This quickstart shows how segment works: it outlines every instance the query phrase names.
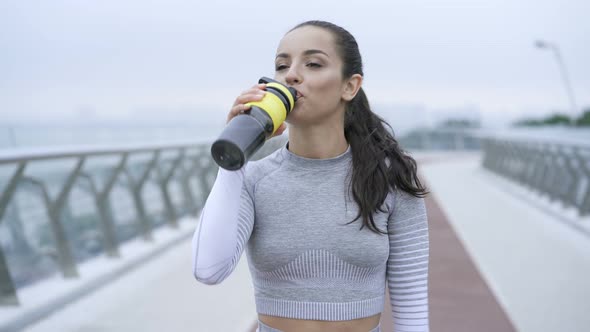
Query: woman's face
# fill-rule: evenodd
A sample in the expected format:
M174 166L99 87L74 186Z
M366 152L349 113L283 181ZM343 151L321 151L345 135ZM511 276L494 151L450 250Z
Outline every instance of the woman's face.
M305 26L290 32L283 37L278 47L275 63L275 79L280 82L296 89L299 96L294 108L287 118L287 122L293 125L317 124L329 121L341 121L344 111L345 102L342 98L345 85L342 76L342 61L336 50L333 36L329 31L322 28L311 26Z

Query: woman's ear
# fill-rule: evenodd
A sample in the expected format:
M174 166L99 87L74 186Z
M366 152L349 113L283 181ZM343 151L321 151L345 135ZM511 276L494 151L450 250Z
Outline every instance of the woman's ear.
M343 92L342 97L345 101L349 101L353 99L356 95L362 86L363 76L359 74L354 74L349 78L345 84Z

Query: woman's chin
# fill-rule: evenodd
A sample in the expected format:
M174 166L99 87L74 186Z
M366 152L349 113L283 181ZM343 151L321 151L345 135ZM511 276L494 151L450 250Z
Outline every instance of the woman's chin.
M301 109L293 109L288 116L285 121L289 124L295 126L299 125L303 125L311 121L306 116L306 115L305 111Z

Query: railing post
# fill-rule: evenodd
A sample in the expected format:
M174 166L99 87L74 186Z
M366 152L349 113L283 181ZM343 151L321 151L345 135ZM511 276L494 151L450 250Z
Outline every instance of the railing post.
M571 148L567 152L565 146L562 150L564 161L564 167L562 171L564 179L562 183L562 190L561 195L562 202L564 207L576 207L576 198L578 190L579 184L577 175L578 171L576 167L574 167L573 162L575 162L575 158L572 154Z
M23 176L25 168L26 168L27 162L20 162L15 172L11 178L4 191L0 197L0 223L5 211L9 203L15 192L19 182Z
M61 222L63 211L72 188L80 173L85 161L85 157L81 157L71 174L67 178L63 187L57 198L49 206L49 215L55 238L57 251L57 257L60 268L64 277L67 278L72 278L79 277L79 274L77 270L75 260L73 256L65 230ZM48 200L49 198L49 194L45 189L45 194Z
M0 306L17 306L20 304L11 274L4 254L4 250L2 246L0 246ZM2 222L4 214L13 197L18 185L22 178L27 164L26 162L20 162L0 198L0 223Z
M580 168L585 177L585 192L582 192L580 201L579 216L583 217L590 214L590 149L586 149L584 152L584 155L582 155L582 151L578 149L574 153L580 162Z
M123 153L120 160L106 181L103 190L99 192L97 191L96 205L100 216L105 246L107 252L107 256L112 257L120 257L118 241L116 235L115 222L112 214L112 210L109 199L110 195L119 176L123 171L127 163L129 154L127 153Z
M195 197L190 186L190 181L192 177L192 172L190 172L190 167L188 171L184 162L181 165L181 169L180 184L183 191L184 201L185 208L188 210L191 215L196 216L198 211L198 209L195 203Z
M180 164L184 160L184 156L185 152L184 149L181 149L178 156L173 162L170 168L166 174L162 174L161 168L157 168L158 178L158 182L163 199L167 223L174 228L178 227L177 215L173 205L170 197L169 184L172 177L174 173Z
M150 173L156 164L159 158L160 150L156 150L154 153L152 158L137 182L132 177L130 172L126 169L125 172L127 176L137 213L140 229L144 240L149 241L153 241L152 232L152 226L146 212L144 203L141 194L144 185L149 176Z
M0 246L0 306L16 306L20 305L14 285L14 283L10 274L8 265L2 249Z
M79 176L86 179L89 184L91 193L92 193L99 219L99 226L101 234L101 240L103 244L105 252L108 257L121 257L118 248L118 242L116 238L111 210L107 200L102 197L97 188L91 175L83 173Z

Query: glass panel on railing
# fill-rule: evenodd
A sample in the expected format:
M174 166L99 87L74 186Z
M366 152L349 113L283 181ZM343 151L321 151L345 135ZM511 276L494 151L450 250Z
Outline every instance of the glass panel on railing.
M22 185L15 193L10 202L0 223L0 243L14 284L16 288L24 287L37 281L55 274L59 271L57 261L55 240L52 234L46 208L38 188L28 188Z
M120 185L116 185L110 195L108 200L114 224L116 237L119 243L123 242L135 237L139 234L138 214L132 197L128 187Z
M61 219L74 257L77 262L81 262L104 252L104 240L100 228L98 214L95 199L91 192L82 189L81 183L86 182L80 179L70 193L67 206L63 211Z
M161 225L166 222L166 217L164 209L164 205L162 196L158 186L155 182L155 175L153 170L150 178L146 182L142 190L141 196L145 205L146 212L148 216L149 221L153 228Z

